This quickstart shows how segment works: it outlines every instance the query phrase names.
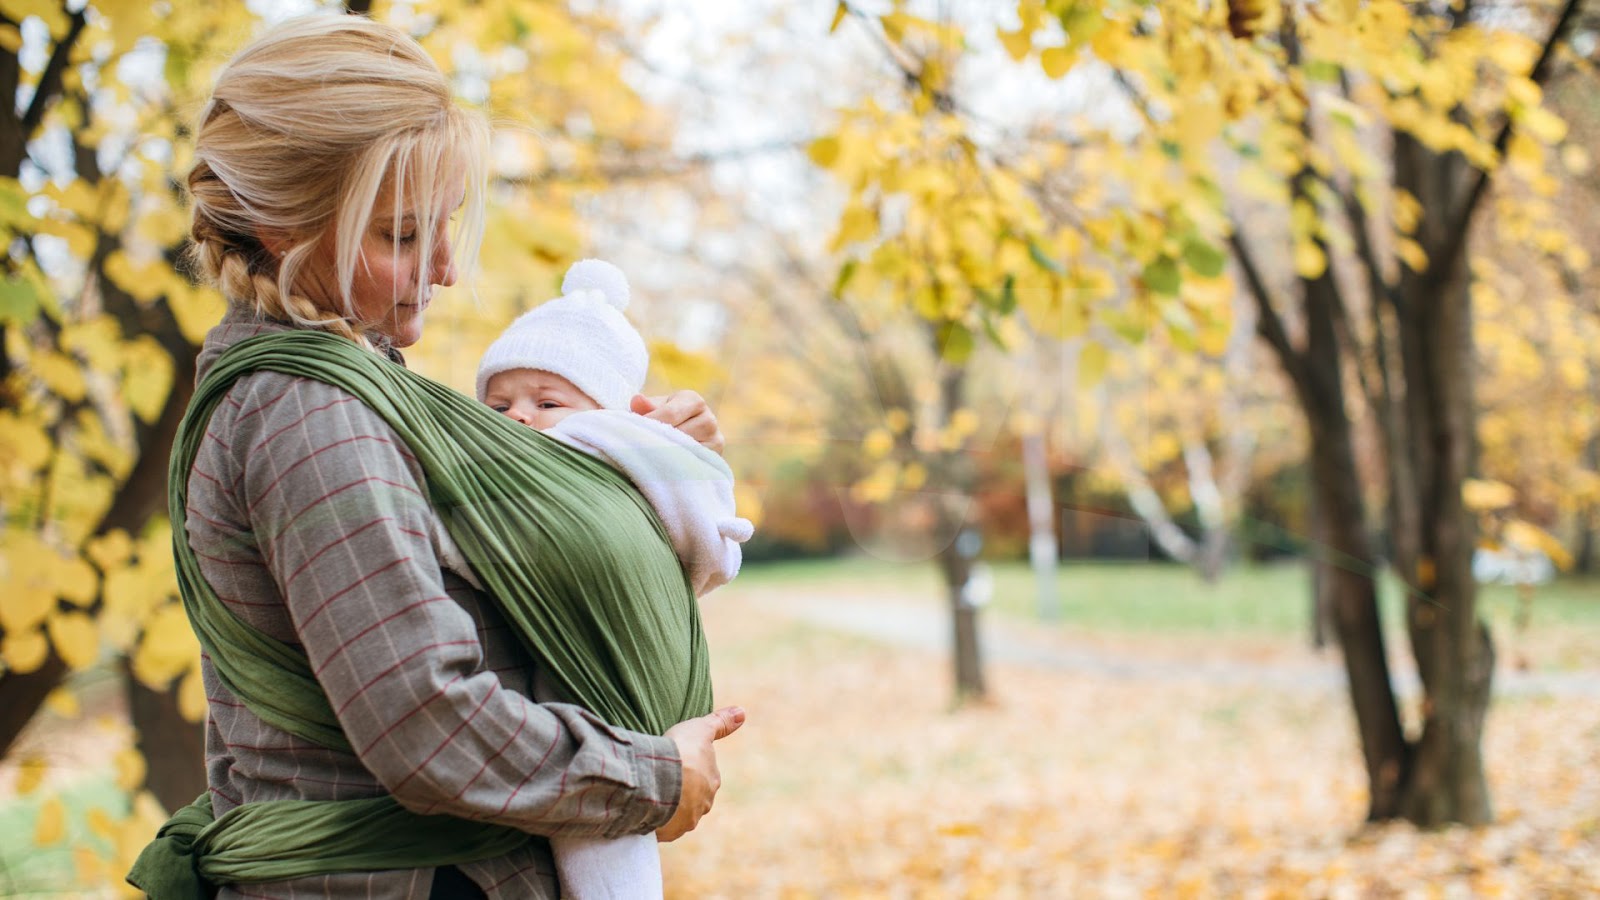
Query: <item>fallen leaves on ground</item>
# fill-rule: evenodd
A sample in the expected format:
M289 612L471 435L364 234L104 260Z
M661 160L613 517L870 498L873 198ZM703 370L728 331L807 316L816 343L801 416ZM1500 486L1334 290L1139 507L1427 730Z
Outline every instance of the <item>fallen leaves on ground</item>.
M948 660L942 654L869 642L776 616L734 587L707 601L706 614L719 702L746 705L750 717L744 729L718 746L725 786L703 827L664 851L669 898L944 897L1416 898L1593 896L1600 871L1600 696L1520 696L1495 702L1484 743L1498 822L1487 828L1422 832L1403 824L1362 826L1367 794L1348 701L1342 691L1114 678L1003 665L990 666L991 703L952 711ZM1287 640L1281 656L1316 660Z

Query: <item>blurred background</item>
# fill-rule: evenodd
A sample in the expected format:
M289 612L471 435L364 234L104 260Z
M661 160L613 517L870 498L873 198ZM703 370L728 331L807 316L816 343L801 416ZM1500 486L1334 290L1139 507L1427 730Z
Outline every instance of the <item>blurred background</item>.
M1600 12L1577 0L1105 0L673 3L655 0L368 3L0 0L0 88L15 99L0 118L0 752L0 896L117 896L124 871L168 811L203 790L198 649L175 595L164 484L172 434L192 390L195 351L223 302L182 272L191 125L219 63L267 23L312 10L366 12L410 30L497 125L489 231L476 281L445 294L409 364L468 391L482 350L517 313L552 297L572 260L600 255L629 273L657 389L693 388L709 399L726 434L742 512L758 524L740 579L702 601L719 701L746 706L750 723L719 747L725 787L700 830L664 850L670 897L1580 897L1600 886L1600 413L1600 306L1595 289Z

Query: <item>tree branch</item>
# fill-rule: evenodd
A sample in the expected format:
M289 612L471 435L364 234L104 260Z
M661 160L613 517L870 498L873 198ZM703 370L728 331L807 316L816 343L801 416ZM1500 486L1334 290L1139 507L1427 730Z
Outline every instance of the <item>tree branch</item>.
M1298 386L1303 388L1306 381L1305 363L1302 356L1293 346L1283 322L1272 301L1271 295L1236 222L1228 239L1235 258L1244 274L1249 292L1255 302L1258 315L1256 326L1257 333L1269 344L1278 356L1285 371Z
M1481 169L1458 210L1449 219L1450 224L1441 247L1430 253L1429 276L1435 280L1447 278L1464 247L1475 209L1487 191L1493 174L1493 169ZM1565 37L1575 21L1583 0L1565 0L1559 17L1542 49L1541 55L1528 76L1534 83L1542 85L1548 79L1556 48ZM1513 124L1508 115L1497 136L1494 145L1496 159L1503 158L1511 135Z
M42 120L47 106L61 92L63 73L67 65L70 54L86 24L85 14L83 8L69 15L69 30L56 44L49 60L40 77L35 93L21 121L21 131L25 141L30 139Z

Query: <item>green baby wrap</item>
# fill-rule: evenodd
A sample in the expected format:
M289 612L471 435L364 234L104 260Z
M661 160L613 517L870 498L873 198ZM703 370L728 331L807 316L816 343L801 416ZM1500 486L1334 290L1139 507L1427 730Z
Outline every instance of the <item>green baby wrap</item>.
M303 652L245 624L223 605L203 577L184 528L188 478L212 412L238 377L265 369L325 382L349 392L383 418L404 441L424 472L430 502L480 582L562 696L617 726L658 735L680 720L709 713L712 703L707 650L695 599L655 512L616 469L489 410L468 397L330 334L295 330L257 336L230 347L200 382L176 436L167 488L180 593L192 624L220 679L254 714L275 727L330 748L351 748ZM527 833L505 826L406 811L392 797L339 801L280 801L248 803L214 819L206 795L169 820L130 872L129 881L155 898L209 896L215 884L278 880L326 873L434 866L502 856L530 838Z

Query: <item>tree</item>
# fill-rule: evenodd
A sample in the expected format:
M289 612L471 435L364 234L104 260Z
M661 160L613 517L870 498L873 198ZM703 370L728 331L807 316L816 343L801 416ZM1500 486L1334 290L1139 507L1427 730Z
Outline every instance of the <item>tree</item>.
M1083 87L1106 71L1122 102L1106 101L1096 120L1053 113L1023 139L979 141L980 180L1011 172L1053 215L1035 224L1029 256L1046 273L1111 259L1134 285L1133 306L1151 321L1206 322L1205 310L1183 302L1186 276L1213 274L1224 263L1214 247L1223 241L1258 312L1257 329L1292 384L1307 425L1323 561L1368 776L1371 819L1401 816L1426 825L1489 819L1480 741L1493 665L1492 642L1479 619L1470 568L1475 526L1462 501L1463 482L1477 467L1468 234L1482 200L1503 173L1540 182L1545 146L1562 140L1563 122L1542 105L1541 86L1579 4L1567 1L1550 13L1530 5L1516 23L1467 3L1440 7L1387 0L1334 4L1077 3L1070 0L1021 0L1014 21L993 31L1006 53L1057 80L1072 74ZM1380 562L1368 510L1371 497L1382 496L1395 570L1407 586L1407 630L1424 684L1422 728L1413 739L1404 734L1390 681L1374 581ZM922 119L961 134L994 108L964 109L947 89L962 54L918 52L919 33L963 32L958 24L915 18L900 3L874 20L901 59L899 76L922 91ZM1358 463L1362 400L1376 425L1381 472L1363 472ZM1273 267L1261 233L1275 231L1290 267ZM1058 311L1023 306L1030 322L1058 323ZM968 239L979 246L1027 231L998 229ZM1053 135L1058 151L1037 151L1040 134ZM1538 40L1517 30L1545 19ZM972 51L959 35L939 45ZM841 3L841 16L867 14Z

